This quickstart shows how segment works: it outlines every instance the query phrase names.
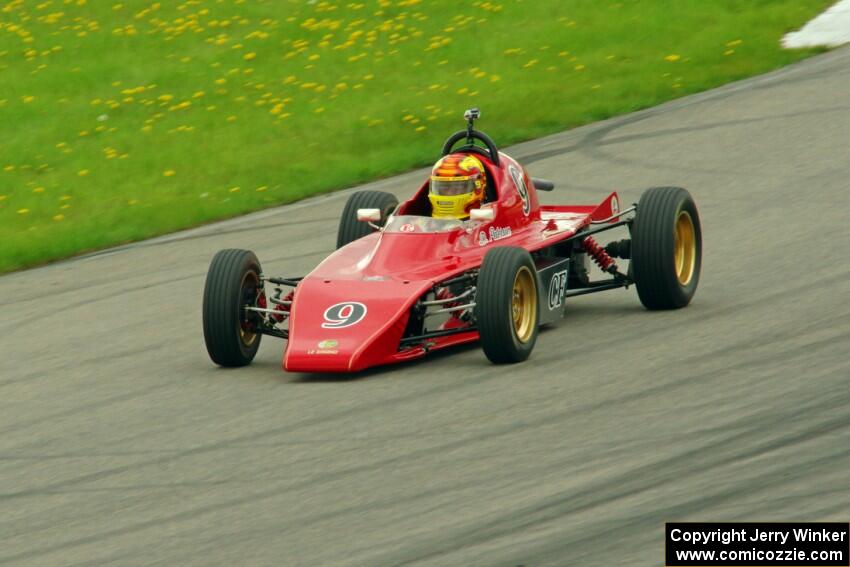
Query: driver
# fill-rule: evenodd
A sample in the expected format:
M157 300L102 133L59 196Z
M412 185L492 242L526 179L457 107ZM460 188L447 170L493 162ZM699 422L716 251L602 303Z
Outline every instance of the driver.
M430 182L429 200L432 206L432 217L440 218L464 220L469 218L470 210L479 206L484 201L487 185L485 170L481 161L473 155L461 153L454 153L441 158L433 167Z

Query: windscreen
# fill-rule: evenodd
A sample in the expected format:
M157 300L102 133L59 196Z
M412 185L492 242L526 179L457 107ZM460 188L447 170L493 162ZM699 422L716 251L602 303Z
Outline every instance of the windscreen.
M407 215L391 216L384 230L391 233L430 233L447 232L464 226L464 222L456 219L441 219L423 216Z

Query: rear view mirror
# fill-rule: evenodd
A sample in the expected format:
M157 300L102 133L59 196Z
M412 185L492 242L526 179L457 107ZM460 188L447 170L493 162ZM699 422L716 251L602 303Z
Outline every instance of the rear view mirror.
M379 222L381 219L381 210L374 208L364 208L357 210L357 219L362 222Z
M483 209L474 209L470 210L470 220L477 221L491 221L495 219L495 210L491 208L485 208Z

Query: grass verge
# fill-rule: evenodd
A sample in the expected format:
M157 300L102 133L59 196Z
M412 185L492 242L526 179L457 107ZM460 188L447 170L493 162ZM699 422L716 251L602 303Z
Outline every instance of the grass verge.
M480 105L485 117L481 125L501 146L634 110L782 66L814 52L781 50L778 40L828 6L829 0L516 0L458 2L445 0L312 1L296 0L185 0L181 2L54 0L37 2L6 0L0 14L0 273L106 246L136 240L343 187L434 161L445 136L461 127L463 109Z

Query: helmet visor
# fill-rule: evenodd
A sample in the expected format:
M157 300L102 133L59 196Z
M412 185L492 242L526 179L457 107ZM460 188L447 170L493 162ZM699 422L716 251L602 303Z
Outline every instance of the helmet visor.
M446 178L432 177L430 183L430 193L442 196L454 196L466 194L474 192L476 187L474 178L470 177Z

